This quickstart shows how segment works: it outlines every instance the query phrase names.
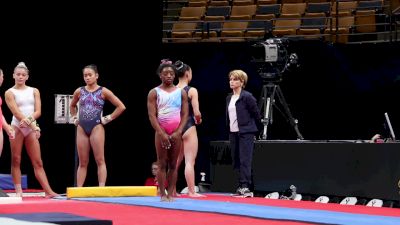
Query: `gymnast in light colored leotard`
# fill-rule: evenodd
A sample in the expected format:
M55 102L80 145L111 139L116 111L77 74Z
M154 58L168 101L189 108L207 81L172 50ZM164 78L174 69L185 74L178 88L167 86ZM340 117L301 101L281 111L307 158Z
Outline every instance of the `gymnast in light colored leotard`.
M21 177L21 171L20 166L22 149L24 145L31 160L34 170L35 177L39 182L48 197L59 196L50 187L43 165L39 140L41 135L41 131L36 121L41 115L41 102L39 90L35 88L25 85L29 77L29 71L25 63L21 62L14 69L13 77L16 84L5 92L5 100L9 109L13 113L13 118L11 124L15 132L15 139L10 139L11 155L12 159L11 164L11 172L17 196L22 196Z
M155 144L157 155L157 161L159 166L159 170L157 174L157 179L159 183L161 201L173 201L173 192L175 189L177 178L177 161L182 141L182 134L183 128L186 123L188 115L188 106L187 95L185 91L175 86L173 83L175 76L175 68L170 61L162 61L162 62L157 71L162 83L157 87L152 89L148 94L147 103L149 119L152 126L155 131ZM165 193L165 185L164 187L166 176L168 185L167 193Z
M181 89L177 88L170 93L164 90L157 86L155 89L157 93L157 105L158 113L157 117L160 125L165 131L169 136L177 129L179 125L181 120L180 116L181 106Z

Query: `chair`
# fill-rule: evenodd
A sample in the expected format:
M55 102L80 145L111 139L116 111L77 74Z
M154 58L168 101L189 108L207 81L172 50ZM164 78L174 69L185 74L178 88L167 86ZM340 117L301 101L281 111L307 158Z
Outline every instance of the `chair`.
M335 15L342 16L348 16L352 15L355 10L356 10L358 2L356 1L341 1L339 2L332 2L331 13L332 16L337 16Z
M195 31L197 24L198 23L181 22L177 22L173 24L171 35L172 39L173 38L177 40L171 40L174 42L188 41L191 42L196 41L191 39L194 31Z
M229 6L209 6L205 14L203 23L200 23L197 29L202 31L197 31L194 35L194 37L200 37L203 39L215 38L221 30L223 21L229 16L231 11L231 7Z
M322 2L324 3L309 3L307 4L305 16L308 17L318 17L316 16L325 17L329 15L330 15L331 8L331 4L327 2Z
M196 7L207 6L208 4L208 0L189 0L188 5L188 7Z
M200 37L203 39L216 38L220 32L222 28L222 24L224 20L218 21L211 20L210 22L206 16L205 19L203 22L204 23L199 23L198 26L197 32L195 32L194 37Z
M254 0L233 0L232 5L235 6L241 6L254 5Z
M280 37L286 35L296 35L297 31L301 24L301 20L299 19L280 19L275 21L274 30L273 28L272 35Z
M201 20L205 13L206 8L203 6L201 7L183 7L180 15L179 20L192 21L197 20Z
M205 14L205 19L212 20L224 20L230 15L231 11L231 7L229 6L209 6Z
M277 192L273 192L268 194L265 196L265 198L270 199L279 199L279 193Z
M257 8L256 15L255 13L254 19L259 20L269 20L277 17L280 13L281 5L279 4L273 4L269 5L259 5Z
M247 30L245 33L245 37L250 38L257 38L264 39L268 33L270 33L272 29L273 25L271 20L251 20L248 25Z
M373 10L357 10L355 16L355 28L356 32L361 33L372 33L376 32L376 22L375 11Z
M198 2L190 2L188 3L188 7L198 7L205 6L205 7L209 4L205 1L200 1Z
M233 21L235 22L229 21L225 21L227 22L224 22L221 32L221 37L222 37L221 41L226 42L231 42L244 41L244 33L248 25L248 22L239 22ZM233 37L234 38L229 38L229 37Z
M258 0L257 3L257 5L263 5L276 4L277 2L277 0Z
M375 10L376 12L380 11L378 12L382 11L383 5L383 1L379 0L372 0L368 1L359 1L356 9L359 10Z
M303 0L281 0L281 4L294 3L302 3L305 1Z
M329 201L329 197L325 196L319 196L315 201L315 202L320 203L328 203Z
M213 0L209 2L209 6L229 6L229 2L226 0Z
M283 18L300 18L305 12L306 7L306 3L285 3L287 4L282 4L281 13L280 17Z
M256 11L256 5L248 5L242 6L234 5L232 8L232 10L229 18L231 19L229 20L249 20L255 15Z
M331 34L330 36L326 36L326 41L336 42L341 43L347 43L349 34L351 33L354 25L354 16L345 16L343 17L338 17L338 24L337 22L338 30L336 27L336 18L331 18L329 23L328 21L328 24L329 28L325 29L324 33L327 34ZM338 36L336 40L336 35Z
M344 205L356 205L357 201L357 198L355 197L347 197L343 199L339 204Z
M319 38L322 36L321 35L326 27L327 20L326 18L314 17L305 17L302 19L302 23L299 30L297 32L298 35L306 35L313 38Z

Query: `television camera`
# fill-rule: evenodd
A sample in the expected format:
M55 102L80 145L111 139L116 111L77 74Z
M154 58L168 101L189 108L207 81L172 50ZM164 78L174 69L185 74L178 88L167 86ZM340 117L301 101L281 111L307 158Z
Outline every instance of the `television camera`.
M263 123L264 127L261 135L261 139L266 140L268 135L268 126L273 123L273 105L278 109L294 129L297 135L297 140L302 140L304 139L298 128L298 120L294 119L289 108L282 91L278 83L282 80L282 76L284 72L289 70L294 66L299 67L297 53L289 53L289 40L282 38L272 38L258 43L254 44L253 60L256 64L258 72L264 83L259 104L260 109L263 117L261 122Z
M282 76L285 71L289 70L294 66L298 67L298 57L296 53L289 53L289 40L284 38L271 38L261 42L257 43L253 45L254 49L252 56L254 61L257 65L257 69L259 74L264 82L277 82L282 80Z

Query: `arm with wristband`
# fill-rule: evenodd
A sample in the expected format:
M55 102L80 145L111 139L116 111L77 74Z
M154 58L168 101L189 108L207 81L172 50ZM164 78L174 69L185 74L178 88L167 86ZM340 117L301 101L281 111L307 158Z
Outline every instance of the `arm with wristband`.
M80 95L80 88L77 88L74 92L73 97L70 103L70 113L72 116L72 120L74 125L77 126L79 123L79 119L77 115L77 105L79 101Z
M108 89L104 87L103 88L103 97L109 101L116 107L114 111L110 114L105 116L102 116L101 121L103 125L106 125L107 124L122 114L122 113L126 108L125 106L119 98L112 92Z

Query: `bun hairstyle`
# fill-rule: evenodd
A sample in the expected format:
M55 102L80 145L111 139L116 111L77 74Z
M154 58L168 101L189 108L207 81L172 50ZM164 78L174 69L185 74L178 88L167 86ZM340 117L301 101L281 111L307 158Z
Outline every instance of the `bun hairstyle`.
M173 69L176 75L177 71L175 65L173 65L171 60L167 59L162 59L159 66L157 70L157 74L160 75L161 72L164 68L169 67Z
M186 64L179 60L174 63L174 64L176 68L177 72L177 76L180 77L184 77L182 76L186 73L185 72L191 69L189 65Z
M98 70L97 65L93 64L91 64L86 66L82 69L84 70L85 69L91 69L97 74L98 74Z
M172 64L172 61L168 59L162 59L160 63L161 64Z
M18 68L21 68L26 70L29 75L29 71L28 68L24 62L19 62L15 68L14 70Z

